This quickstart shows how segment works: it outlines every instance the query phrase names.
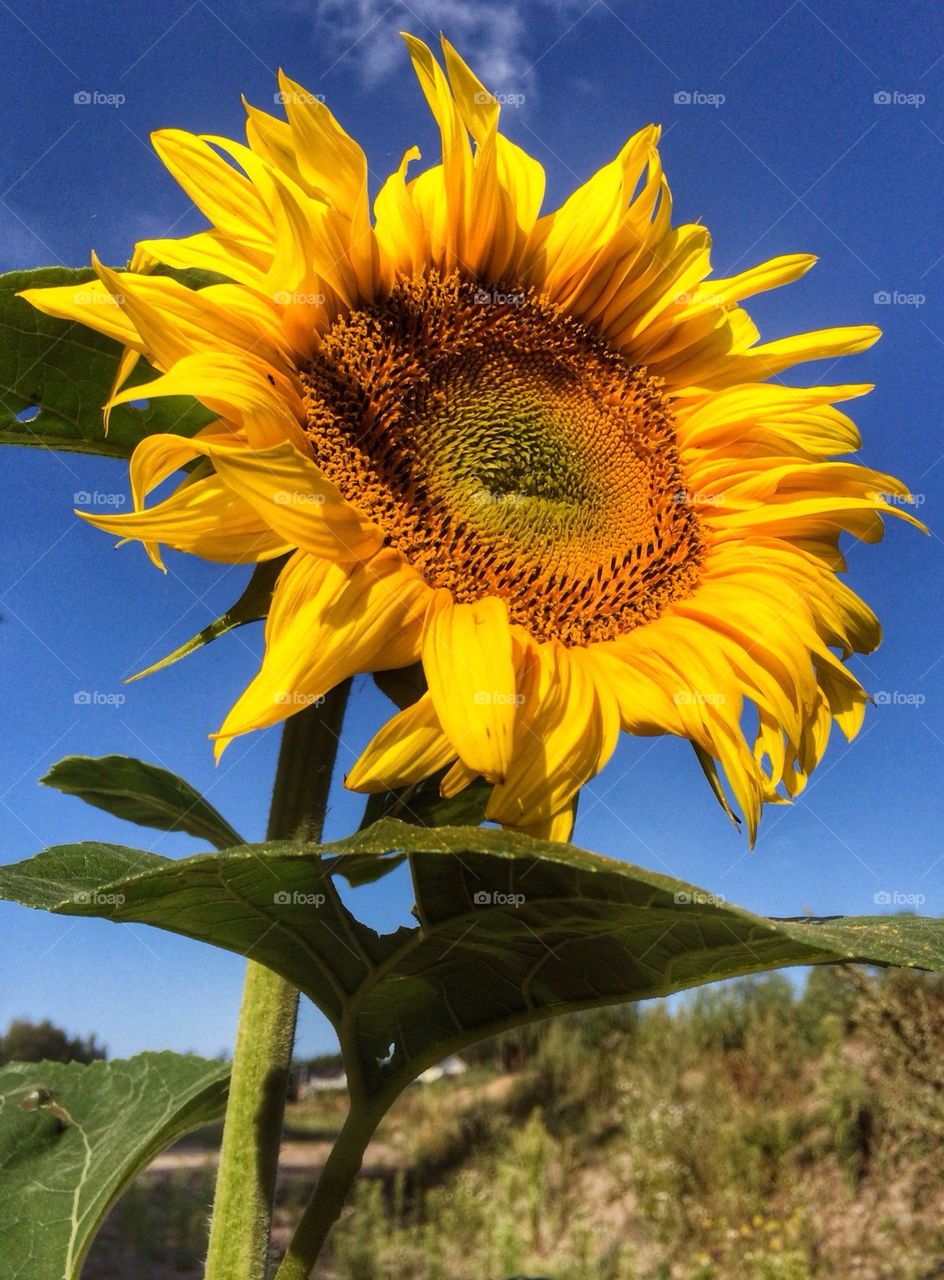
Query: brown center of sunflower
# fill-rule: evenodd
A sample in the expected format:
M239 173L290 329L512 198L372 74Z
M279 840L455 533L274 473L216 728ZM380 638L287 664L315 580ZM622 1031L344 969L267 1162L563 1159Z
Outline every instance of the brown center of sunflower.
M325 335L318 355L303 375L310 439L316 461L349 502L381 526L389 543L435 587L446 587L460 603L493 594L505 599L510 617L541 641L555 637L570 645L610 639L658 616L668 602L691 595L699 576L703 545L697 517L685 498L672 415L657 381L628 363L588 329L533 293L486 290L453 276L420 278L397 287L389 298L339 319Z

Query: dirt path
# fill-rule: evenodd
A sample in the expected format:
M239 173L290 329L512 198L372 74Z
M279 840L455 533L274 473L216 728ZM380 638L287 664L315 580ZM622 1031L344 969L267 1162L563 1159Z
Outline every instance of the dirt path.
M218 1165L219 1153L218 1149L196 1149L184 1147L171 1149L156 1157L145 1170L145 1175L162 1175L183 1170L199 1170ZM331 1142L316 1139L308 1141L293 1140L282 1144L280 1149L279 1170L295 1170L316 1171L324 1165L332 1148ZM391 1146L382 1142L373 1142L368 1146L365 1156L364 1169L366 1173L396 1169L402 1165L402 1156Z

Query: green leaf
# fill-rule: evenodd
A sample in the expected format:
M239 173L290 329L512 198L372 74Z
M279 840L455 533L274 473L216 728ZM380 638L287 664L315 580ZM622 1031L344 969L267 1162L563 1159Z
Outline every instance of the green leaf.
M232 607L171 653L130 678L129 682L154 674L187 656L232 630L248 623L261 620L267 617L277 579L286 562L287 556L257 564L243 593Z
M125 1184L160 1151L192 1129L224 1114L229 1065L170 1053L146 1053L126 1061L81 1063L13 1063L0 1069L0 1237L3 1241L4 1274L36 1280L76 1280L94 1234Z
M474 782L452 798L440 797L439 786L444 770L414 786L393 791L379 792L369 796L361 826L361 830L384 818L398 818L411 824L432 827L460 825L477 825L485 820L485 807L492 787L483 781Z
M732 808L723 787L716 762L712 756L699 745L693 742L692 746L698 761L715 796L726 815L735 827L740 831L741 825L741 819Z
M28 288L73 285L78 288L96 278L92 270L51 267L0 275L0 444L13 444L123 458L129 457L136 444L146 436L164 431L190 437L214 416L200 404L187 397L156 398L141 410L124 404L112 413L108 437L104 434L103 409L112 387L121 350L119 344L76 322L54 319L39 312L16 294ZM155 376L155 371L142 359L128 385L145 383ZM192 273L172 273L192 284L205 283L203 278Z
M397 790L374 793L369 796L359 829L363 830L384 818L396 818L416 825L434 827L457 825L478 825L485 821L485 808L492 787L483 781L475 781L456 796L444 799L439 792L439 783L446 770L442 770L434 776L415 785ZM374 882L403 862L404 856L380 859L370 855L345 857L342 873L351 885L356 886Z
M202 797L189 783L167 770L131 757L111 755L102 757L69 756L56 763L40 781L45 785L74 796L117 817L142 825L166 831L181 831L207 841L220 849L244 844L242 839L217 810Z
M885 917L778 920L757 916L683 882L577 849L492 828L430 829L387 820L335 844L268 843L175 861L107 845L62 846L0 871L0 895L55 912L153 924L245 954L271 967L306 992L338 1027L349 1067L360 1070L368 1090L399 1087L441 1057L497 1032L554 1014L670 993L710 981L787 966L851 961L944 970L944 920ZM406 854L413 874L416 924L382 935L357 921L341 902L334 881L349 859L370 856L383 862Z

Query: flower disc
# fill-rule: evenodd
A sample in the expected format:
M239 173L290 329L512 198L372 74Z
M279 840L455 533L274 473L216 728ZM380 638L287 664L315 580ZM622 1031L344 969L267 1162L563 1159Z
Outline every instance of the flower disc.
M673 417L658 383L558 308L531 292L488 289L437 274L398 286L387 300L338 319L325 335L318 356L304 375L309 436L315 460L348 501L369 516L432 587L447 587L458 603L496 594L506 601L510 619L523 625L535 639L577 644L613 638L657 617L668 602L689 596L697 583L703 545L695 513L685 502Z

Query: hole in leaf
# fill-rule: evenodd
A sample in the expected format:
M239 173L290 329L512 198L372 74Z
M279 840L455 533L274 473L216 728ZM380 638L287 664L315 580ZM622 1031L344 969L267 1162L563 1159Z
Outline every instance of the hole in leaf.
M138 399L128 402L130 407L138 411L146 410L150 404L149 400L145 398L146 399Z
M36 405L32 405L25 408L15 415L15 421L23 423L28 423L34 421L39 415L41 411L40 406Z
M352 888L340 873L334 879L337 890L343 904L364 924L382 934L391 933L402 927L415 928L418 921L412 911L413 889L409 867L404 863L387 871L381 879Z

